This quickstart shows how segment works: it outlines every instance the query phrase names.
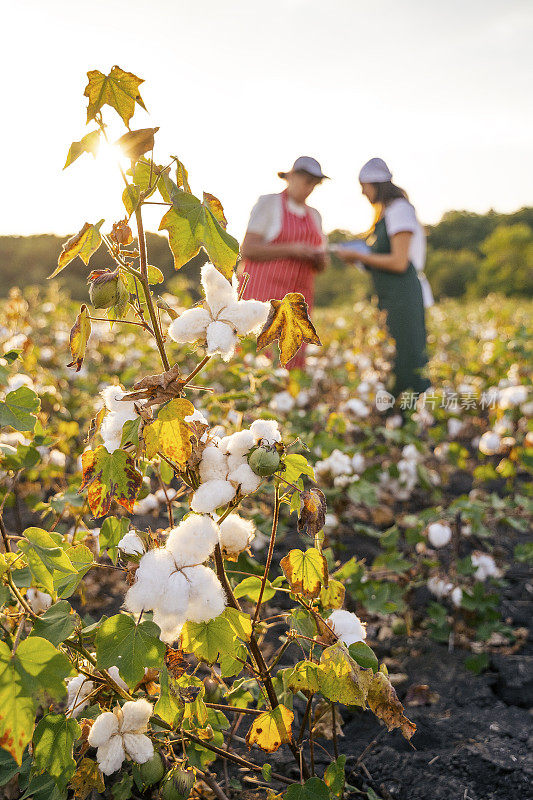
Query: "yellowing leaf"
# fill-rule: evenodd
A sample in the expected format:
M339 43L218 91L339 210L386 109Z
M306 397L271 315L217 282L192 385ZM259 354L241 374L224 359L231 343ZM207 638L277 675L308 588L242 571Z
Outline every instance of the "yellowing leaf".
M403 713L404 709L396 694L395 690L388 677L381 672L374 673L368 692L367 701L370 708L386 725L389 731L395 728L400 728L402 734L406 739L410 739L416 731L416 725L407 718Z
M203 246L212 263L229 281L239 253L239 243L221 226L220 221L223 217L222 207L217 199L210 195L203 203L195 196L186 191L177 191L172 196L173 206L166 213L160 223L159 230L167 230L169 235L169 244L173 254L175 268L179 269L197 254Z
M141 191L139 187L134 184L128 184L122 194L122 200L127 213L129 217L133 214L139 203ZM132 276L128 275L128 279L133 280Z
M180 466L184 466L192 450L191 437L193 433L183 418L194 413L194 408L190 401L183 399L173 399L159 410L157 418L152 422L146 425L144 429L144 436L146 447L146 454L149 459L155 456L159 452Z
M83 304L70 333L70 346L72 361L67 366L75 369L76 373L80 371L85 355L87 345L91 332L91 323L87 306Z
M119 138L115 143L121 150L125 157L133 161L136 161L147 152L153 150L154 144L154 135L159 130L159 126L155 128L148 128L131 131L129 131Z
M49 277L51 279L61 272L72 260L78 256L88 265L90 258L99 247L102 241L100 231L105 219L101 219L98 223L94 225L86 222L80 231L64 243L58 261L58 266Z
M311 661L302 661L295 664L294 668L290 669L284 677L284 682L293 693L300 691L309 696L319 691L319 686L317 674L318 665Z
M191 190L188 181L188 174L187 170L183 164L175 155L171 157L175 159L176 173L176 182L178 187L186 192L191 193Z
M329 700L342 702L346 705L366 706L366 700L371 682L374 675L372 669L363 669L351 658L346 648L341 644L336 644L323 651L317 671L318 680L321 693Z
M209 663L214 663L222 653L226 656L236 655L240 647L241 641L249 641L251 634L251 621L249 615L231 608L227 608L223 613L207 622L199 623L187 622L184 626L182 632L182 647L185 652L192 653Z
M345 594L345 586L339 581L334 579L329 581L327 588L322 588L320 595L320 603L324 608L333 609L339 609L343 606Z
M99 150L100 140L100 130L95 130L85 135L80 141L74 142L70 146L65 165L63 169L65 169L69 166L81 155L86 152L92 154L95 158Z
M226 229L227 225L227 220L225 217L224 211L220 200L210 193L203 192L203 202L209 209L218 223L222 228Z
M271 309L264 327L257 340L257 348L262 349L277 340L279 346L281 363L285 366L293 357L299 349L303 342L321 345L321 342L313 325L308 315L308 307L302 294L293 292L285 295L284 300L271 300Z
M314 538L324 528L326 509L326 501L323 492L316 488L305 491L301 493L300 498L301 505L298 520L298 533L305 533Z
M319 594L323 585L327 586L328 572L326 558L315 548L310 548L305 553L298 549L292 550L281 560L280 564L291 586L291 591L297 594L301 594L308 599L315 599Z
M133 510L134 502L142 483L142 477L135 467L135 463L133 457L123 450L119 449L110 454L104 446L100 445L94 450L86 450L82 455L83 480L79 492L88 489L88 502L94 516L98 517L107 514L113 499L129 511Z
M257 717L254 721L246 736L246 743L250 747L254 744L269 753L276 751L281 745L292 741L292 732L291 728L294 717L293 712L283 705L279 705L271 711L266 712Z
M91 794L94 788L97 793L103 795L105 788L103 777L96 762L89 758L83 758L70 782L70 785L74 792L74 797L78 800L83 800Z
M87 123L91 121L106 104L114 108L127 126L134 113L136 102L145 110L146 109L138 88L144 81L133 74L125 71L115 65L107 76L98 70L92 70L87 73L88 82L83 95L89 99L87 111Z

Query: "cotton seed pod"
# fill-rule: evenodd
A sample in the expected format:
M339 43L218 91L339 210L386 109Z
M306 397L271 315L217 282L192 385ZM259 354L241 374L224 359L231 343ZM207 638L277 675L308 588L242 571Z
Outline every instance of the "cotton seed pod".
M160 792L162 800L188 800L193 786L195 782L195 777L192 770L184 770L178 766L169 772L161 786Z
M149 787L161 781L165 773L165 766L161 755L156 751L151 759L143 764L134 766L134 775L138 787L143 791Z
M276 449L262 446L255 449L248 458L248 463L253 472L258 476L265 477L272 475L279 468L280 462L280 456Z
M117 271L101 270L96 270L90 273L88 282L89 286L89 294L91 302L95 308L107 309L112 307L118 302L120 295L119 281Z

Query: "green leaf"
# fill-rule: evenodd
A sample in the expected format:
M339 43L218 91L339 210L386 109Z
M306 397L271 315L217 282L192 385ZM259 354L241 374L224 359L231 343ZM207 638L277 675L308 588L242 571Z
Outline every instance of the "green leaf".
M40 618L34 621L34 625L30 636L37 636L46 639L56 646L65 641L75 629L77 620L77 614L73 613L70 605L66 600L62 600L52 605Z
M315 663L307 660L296 663L293 668L288 670L284 677L284 682L289 689L295 694L300 691L304 693L307 697L319 691L319 686L317 673L318 665Z
M307 780L304 785L294 784L287 790L283 796L283 800L330 800L330 794L327 786L321 779L314 777Z
M65 678L77 674L71 666L66 656L54 647L49 641L37 636L31 636L20 643L16 653L16 658L19 662L24 673L25 686L35 695L37 690L41 690L55 699L59 699L66 694Z
M206 661L211 664L218 660L220 654L235 654L235 648L236 636L229 622L224 616L220 615L206 622L198 623L186 622L182 631L182 647L185 652L192 653L198 658Z
M160 668L160 696L154 708L154 713L158 715L163 720L175 728L180 725L184 715L185 704L181 699L175 681L164 666Z
M243 669L248 657L248 651L245 645L237 645L232 653L221 653L219 661L220 673L223 678L239 675Z
M112 516L105 518L100 530L99 539L100 554L106 550L113 563L116 564L118 553L117 544L129 530L130 520L126 517L119 518Z
M258 602L262 579L258 576L249 576L237 584L234 590L234 596L237 598L246 597L254 602ZM275 595L276 591L268 579L265 584L265 587L263 595L263 601L267 602Z
M373 650L368 645L363 642L356 642L351 644L348 649L351 656L358 665L366 669L368 668L372 669L374 673L378 671L379 663L377 658Z
M56 571L62 573L75 573L76 569L65 552L45 530L31 526L24 532L26 539L19 542L19 549L26 554L30 570L37 583L41 585L50 593L54 593L53 573Z
M94 450L86 450L82 455L83 481L79 492L88 489L88 501L92 512L95 517L103 516L107 514L113 499L128 510L132 512L135 499L142 483L141 473L136 469L134 458L126 452L119 449L110 454L104 446L100 445Z
M371 508L376 507L379 503L377 491L377 487L373 484L366 480L361 479L351 484L350 485L347 491L348 496L353 503L357 505L363 504Z
M203 203L195 196L185 191L179 190L172 196L173 206L166 213L160 223L159 230L168 230L169 242L174 258L175 269L179 269L196 255L203 246L211 262L227 279L231 281L231 275L239 254L239 244L219 223L212 210L212 201L205 198Z
M40 770L46 771L56 782L61 788L65 788L76 769L76 762L73 757L73 745L81 734L81 728L74 718L67 719L64 714L47 715L38 723L33 736L35 766Z
M93 561L93 556L90 550L84 545L79 545L70 547L66 550L75 572L69 573L54 572L53 579L54 588L60 598L68 598L73 594L84 576L88 572L92 565Z
M284 472L280 474L283 479L291 483L295 483L301 475L307 475L313 480L315 480L315 475L313 467L312 467L304 456L300 454L290 454L284 457Z
M152 285L162 283L164 280L164 276L160 269L153 265L148 265L147 268L148 282ZM130 294L135 294L136 291L135 286L135 279L133 275L125 272L123 275L125 283Z
M30 797L33 800L67 800L67 791L59 786L57 784L52 777L45 773L37 775L33 775L25 792L18 800L25 800Z
M139 92L139 85L145 81L132 73L123 70L115 64L107 76L98 70L87 71L88 82L83 95L89 99L87 111L87 123L94 119L103 106L107 104L117 112L128 128L129 122L134 113L136 103L146 111L146 108Z
M69 149L65 165L63 169L65 169L75 161L84 153L91 153L95 158L98 152L100 143L100 130L96 130L88 133L79 141L73 142L72 143Z
M345 773L346 757L345 755L341 755L327 767L324 773L324 780L331 794L335 797L342 798L345 782Z
M102 240L100 232L100 229L105 220L101 219L97 224L91 224L86 222L80 231L64 243L58 261L58 265L49 278L53 278L59 274L78 255L87 266L90 259L93 254L100 246Z
M145 667L161 668L165 652L165 646L159 638L160 631L157 625L151 621L144 621L137 625L133 619L125 614L118 614L106 620L98 630L95 639L97 655L97 667L105 669L114 665L118 667L120 675L131 688L135 687L144 676Z
M22 386L14 391L8 393L4 401L0 401L0 426L8 425L21 432L33 431L37 420L35 414L39 409L40 405L40 401L36 393L26 386Z
M133 783L133 777L128 774L124 774L120 781L113 785L111 792L113 800L128 800L132 797Z
M2 444L0 448L2 455L0 459L2 469L7 470L7 469L15 471L21 469L27 469L37 465L42 458L34 446L18 444L15 452L10 445Z

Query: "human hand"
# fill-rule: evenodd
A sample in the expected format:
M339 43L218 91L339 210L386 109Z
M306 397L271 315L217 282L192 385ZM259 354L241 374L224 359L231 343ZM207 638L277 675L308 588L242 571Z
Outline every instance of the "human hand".
M287 245L288 252L290 257L306 260L315 260L316 257L322 253L321 249L307 244L303 242L295 242Z

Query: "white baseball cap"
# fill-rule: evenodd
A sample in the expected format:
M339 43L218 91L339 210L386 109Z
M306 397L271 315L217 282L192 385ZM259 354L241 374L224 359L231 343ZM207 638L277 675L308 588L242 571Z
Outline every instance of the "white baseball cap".
M392 174L384 160L380 158L375 157L366 162L361 169L359 173L359 183L382 183L391 181L392 177Z
M307 156L300 156L295 161L290 171L288 172L304 171L316 178L321 179L330 179L322 171L320 163L314 158ZM278 177L285 178L289 173L287 172L278 172Z

